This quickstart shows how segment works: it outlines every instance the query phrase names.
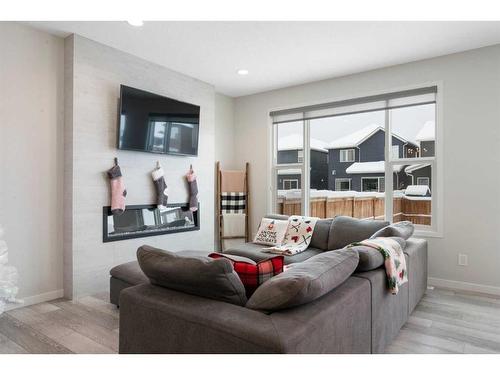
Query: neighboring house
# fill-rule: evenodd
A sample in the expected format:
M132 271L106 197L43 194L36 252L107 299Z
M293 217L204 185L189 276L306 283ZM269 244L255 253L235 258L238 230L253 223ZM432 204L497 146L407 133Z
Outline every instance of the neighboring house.
M429 157L435 155L435 121L427 121L422 128L417 134L415 138L419 145L420 152L419 153L419 157Z
M421 157L430 157L435 156L435 121L427 121L422 128L417 134L415 138L419 145L419 151L418 155ZM413 165L406 167L405 171L411 178L410 184L415 185L427 185L432 192L432 173L430 164L424 164Z
M325 147L327 143L312 138L310 144L310 163L311 167L310 174L310 185L311 189L315 189L322 190L327 189L328 185L327 177L328 173L328 152ZM278 164L299 163L303 162L303 142L301 136L295 134L279 138L278 147L277 160ZM291 169L283 170L278 172L277 183L278 190L301 189L301 170L296 168Z
M373 124L336 140L326 147L329 151L328 158L328 189L340 191L348 190L363 191L384 191L384 159L385 129L377 124ZM392 147L391 152L399 158L414 157L418 152L418 145L398 135L392 133ZM406 174L403 165L394 167L394 189L402 189L411 183L411 177Z

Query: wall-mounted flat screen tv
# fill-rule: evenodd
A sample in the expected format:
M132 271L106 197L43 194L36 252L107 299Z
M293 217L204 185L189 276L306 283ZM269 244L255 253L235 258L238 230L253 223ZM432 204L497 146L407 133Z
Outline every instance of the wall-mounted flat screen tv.
M178 155L198 155L198 142L200 110L199 106L183 102L127 86L121 84L120 99L118 135L118 149Z

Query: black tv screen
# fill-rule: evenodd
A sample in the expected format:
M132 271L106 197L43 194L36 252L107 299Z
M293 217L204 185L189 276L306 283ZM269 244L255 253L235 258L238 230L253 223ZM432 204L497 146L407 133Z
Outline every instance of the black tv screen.
M187 155L198 155L198 142L200 107L195 105L183 102L127 86L121 84L118 135L118 149L168 154Z

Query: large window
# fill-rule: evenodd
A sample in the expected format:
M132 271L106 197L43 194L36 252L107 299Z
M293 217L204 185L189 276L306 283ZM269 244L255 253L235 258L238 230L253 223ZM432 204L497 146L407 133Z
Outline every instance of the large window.
M431 185L436 186L438 149L436 136L437 100L437 86L433 86L397 92L272 112L274 153L272 169L274 185L271 202L276 212L286 214L303 214L326 218L344 215L365 219L379 219L393 222L405 220L411 221L425 231L436 230L436 189L432 189Z

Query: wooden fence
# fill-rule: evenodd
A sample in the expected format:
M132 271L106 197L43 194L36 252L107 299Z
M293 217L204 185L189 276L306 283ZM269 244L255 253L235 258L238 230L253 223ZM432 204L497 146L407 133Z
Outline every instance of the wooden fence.
M324 198L311 198L310 203L311 216L322 218L330 218L341 215L364 219L384 219L384 197L354 197L328 198ZM398 197L393 199L393 222L408 220L415 224L426 225L431 225L431 199L426 199L416 200L403 197ZM278 213L286 215L301 215L301 199L293 199L279 198L277 202L278 206Z

